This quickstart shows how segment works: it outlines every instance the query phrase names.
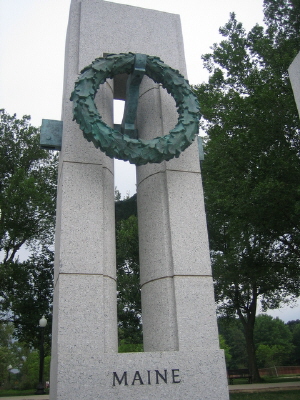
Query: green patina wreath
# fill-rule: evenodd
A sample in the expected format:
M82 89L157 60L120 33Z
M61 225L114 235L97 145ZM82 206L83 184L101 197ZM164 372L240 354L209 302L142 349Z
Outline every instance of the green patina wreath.
M80 126L86 139L93 142L96 148L100 148L108 157L120 159L138 165L150 163L157 163L177 157L191 144L198 132L199 119L200 115L198 102L189 85L188 81L177 71L164 64L157 56L147 56L146 69L145 74L154 81L161 84L174 98L179 116L176 126L166 136L159 136L151 140L135 139L108 126L102 119L96 107L94 100L97 90L108 78L112 78L116 75L125 73L130 74L133 70L135 59L135 53L119 54L111 54L103 58L97 58L93 63L82 70L71 96L73 103L73 118Z

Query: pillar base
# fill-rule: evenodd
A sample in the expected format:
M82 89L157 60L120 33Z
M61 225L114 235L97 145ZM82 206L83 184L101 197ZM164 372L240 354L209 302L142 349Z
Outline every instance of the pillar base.
M165 399L180 400L184 399L195 400L228 400L227 380L225 367L224 354L222 350L212 350L194 351L165 352L126 353L120 354L107 354L90 361L89 365L81 365L77 358L75 365L70 365L71 360L68 360L68 368L67 381L58 383L59 395L56 400L64 400L72 398L72 400L93 400L97 399L110 400L138 400L145 399L150 400Z

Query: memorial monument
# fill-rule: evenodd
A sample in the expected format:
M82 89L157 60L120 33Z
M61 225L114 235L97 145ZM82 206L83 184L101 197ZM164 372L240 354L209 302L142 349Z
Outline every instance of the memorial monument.
M103 0L72 0L66 43L64 88L62 118L63 126L58 187L54 290L53 333L50 400L133 400L179 399L224 400L229 399L224 355L219 346L198 150L196 140L199 112L197 103L185 78L186 70L180 20L178 15L108 2ZM137 164L137 188L141 285L144 353L118 353L114 196L113 156ZM127 100L122 127L113 127L113 98Z
M288 71L289 72L289 76L291 83L294 95L295 100L299 115L300 117L300 52L299 52L291 64Z

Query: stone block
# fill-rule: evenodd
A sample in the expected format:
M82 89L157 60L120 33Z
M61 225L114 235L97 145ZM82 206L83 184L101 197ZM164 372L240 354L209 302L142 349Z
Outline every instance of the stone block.
M223 352L222 350L210 351L195 351L191 349L187 352L164 352L144 353L108 354L100 358L95 358L87 365L83 359L68 372L69 379L67 386L59 381L59 395L58 400L69 399L72 392L72 400L94 400L96 395L98 399L113 400L120 400L127 399L136 400L145 399L149 400L166 399L180 400L184 399L195 400L228 400L229 398Z
M81 69L89 64L96 58L103 54L116 53L126 53L128 52L141 53L158 56L166 63L186 75L186 68L184 54L184 50L180 19L179 15L173 14L137 7L105 1L91 0L81 0L81 7L80 30L79 54L79 68Z
M174 292L176 301L177 325L180 351L188 351L192 346L195 351L201 351L204 349L212 351L219 348L217 324L215 314L215 307L212 278L207 276L206 277L182 276L174 276Z
M172 250L175 275L211 275L211 270L205 211L200 173L195 173L167 170L166 175L168 190L169 215L170 223L170 228L172 239Z
M145 351L153 351L174 350L187 351L192 345L195 350L210 349L218 349L219 345L218 340L218 333L215 315L215 306L213 292L213 285L211 277L179 276L174 276L150 281L142 286L142 307L144 338L144 347Z
M170 351L179 349L178 340L177 314L176 305L176 300L173 277L167 277L148 282L142 286L141 292L143 324L143 329L144 335L143 339L144 345L144 351Z
M57 258L59 259L59 268L55 273L89 273L93 274L102 273L108 273L106 266L114 271L109 273L115 278L114 210L113 177L110 171L106 170L100 165L66 162L63 166L61 176L60 203L59 207L64 210L60 215L60 222L57 228L58 233L56 238L59 243ZM105 262L104 257L109 260Z
M74 85L78 75L76 75L73 82L70 82L68 89L64 94L64 109L63 113L64 117L61 158L62 161L71 162L78 162L96 164L102 165L113 173L113 160L105 155L100 149L96 149L93 143L89 142L85 139L82 131L76 121L73 121L73 105L70 99L71 94L74 89ZM102 118L109 126L113 126L113 99L112 84L107 83L100 86L95 99L96 106Z
M159 173L149 177L140 183L138 191L139 230L140 242L141 274L141 285L150 280L157 279L164 276L181 275L211 275L210 260L208 246L208 239L200 176L196 173L168 171L164 173Z
M51 374L52 378L50 399L74 399L76 395L71 385L70 374L79 367L84 369L78 375L77 380L80 381L81 377L90 366L96 363L102 354L112 352L117 352L117 328L116 305L116 281L103 275L65 274L60 274L55 286L54 297L53 355L51 365ZM64 390L60 392L60 383L68 389L68 397L63 397Z

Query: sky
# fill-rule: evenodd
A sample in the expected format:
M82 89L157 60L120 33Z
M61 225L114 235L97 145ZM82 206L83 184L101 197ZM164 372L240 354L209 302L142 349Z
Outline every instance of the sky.
M70 0L0 0L0 108L4 108L10 114L16 113L18 117L25 115L31 115L33 126L40 126L42 119L61 120L63 76L65 37L68 19ZM256 23L263 24L263 0L120 0L111 2L119 3L173 13L180 14L183 34L188 77L191 84L199 84L207 80L208 74L202 64L201 55L210 52L210 46L223 40L218 29L228 21L230 12L235 12L238 20L243 23L246 30L250 30ZM135 194L135 167L128 163L119 162L115 163L115 184L123 196ZM280 319L287 320L300 318L300 302L298 308L278 313Z
M67 27L70 0L0 0L0 107L4 109L11 114L16 113L18 117L26 114L31 116L33 125L40 126L42 119L61 120L65 35ZM171 13L180 14L181 18L188 75L191 84L198 84L208 79L208 72L202 67L201 55L210 51L210 46L221 40L218 29L228 21L230 12L235 12L239 21L243 22L245 28L249 30L257 23L263 23L262 0L118 0L113 2L148 8ZM135 192L135 167L127 163L117 162L115 170L116 180L116 185L124 197L127 192L132 196ZM116 111L116 115L120 117L121 112Z

